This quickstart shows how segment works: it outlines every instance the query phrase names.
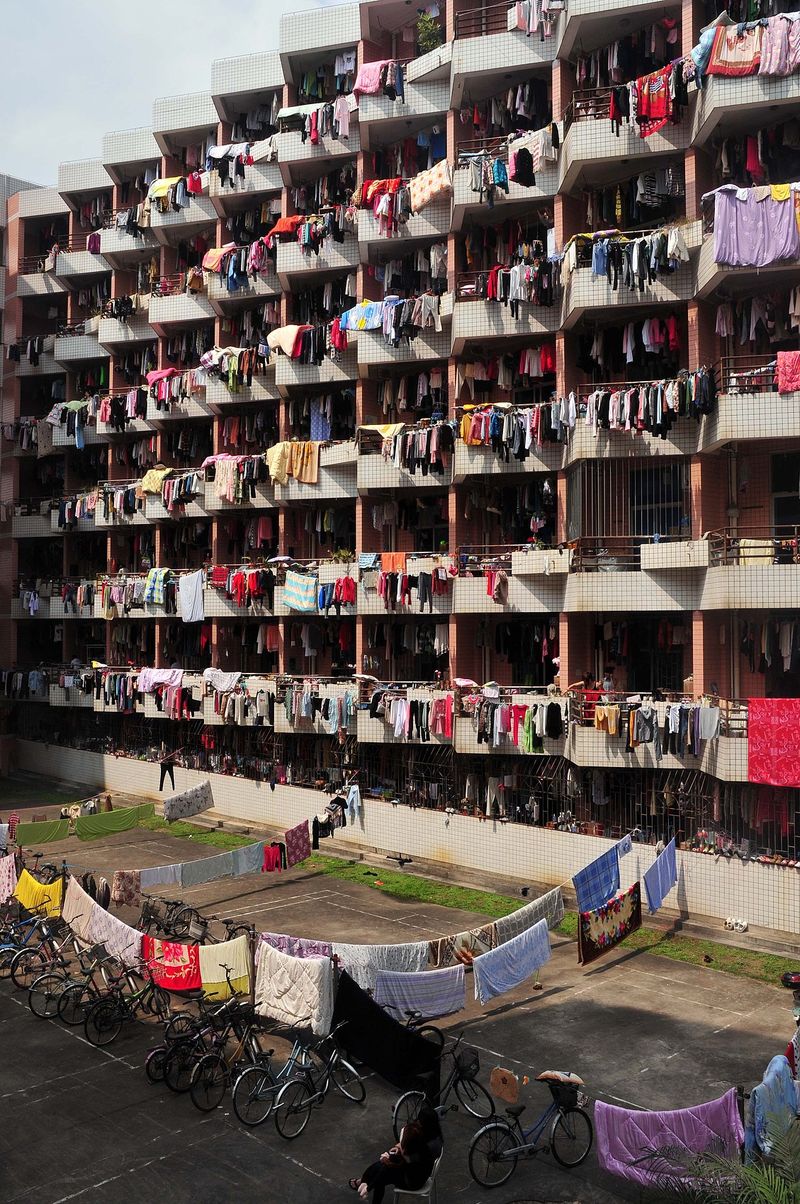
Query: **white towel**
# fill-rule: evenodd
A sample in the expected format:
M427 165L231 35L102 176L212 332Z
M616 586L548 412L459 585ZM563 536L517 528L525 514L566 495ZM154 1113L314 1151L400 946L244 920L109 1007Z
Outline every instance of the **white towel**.
M332 962L327 958L294 958L262 942L256 979L255 1002L257 1012L287 1024L309 1025L316 1035L325 1035L330 1031L334 1000L334 974Z
M205 617L204 608L203 588L205 573L202 569L190 574L180 574L179 579L179 593L181 617L184 623L191 623L203 621Z

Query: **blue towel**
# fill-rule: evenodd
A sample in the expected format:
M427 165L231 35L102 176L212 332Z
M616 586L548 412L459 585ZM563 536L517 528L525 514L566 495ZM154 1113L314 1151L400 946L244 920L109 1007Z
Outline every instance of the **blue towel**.
M620 886L619 865L617 846L613 846L609 851L598 858L573 877L573 883L576 893L579 913L597 910L618 892Z
M252 873L260 872L263 862L263 842L259 842L231 851L232 865L232 875L236 877Z
M407 1011L418 1011L426 1018L436 1018L462 1011L465 1006L465 973L463 964L442 969L426 971L419 973L408 973L382 970L377 972L374 1000L389 1011L403 1023Z
M184 888L201 884L232 875L232 854L228 852L219 855L183 863L181 873L181 885Z
M644 873L643 878L650 914L656 913L666 897L677 883L677 873L675 839L673 838L648 870Z
M475 986L475 996L484 1005L492 998L511 990L530 977L550 959L551 954L547 921L542 919L537 924L496 948L475 958L472 962Z

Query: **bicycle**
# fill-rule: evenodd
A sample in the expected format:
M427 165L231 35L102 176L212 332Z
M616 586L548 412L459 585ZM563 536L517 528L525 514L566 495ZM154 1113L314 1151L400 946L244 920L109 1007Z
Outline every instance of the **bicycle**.
M422 1012L416 1010L406 1009L402 1011L393 1005L383 1005L385 1011L397 1014L397 1018L406 1017L403 1026L435 1044L440 1050L444 1049L446 1038L442 1030L432 1024L426 1022Z
M45 918L37 914L27 914L6 926L0 935L0 979L10 974L12 961L21 950L28 947L35 934L45 924Z
M275 1049L263 1050L258 1040L257 1033L265 1028L264 1020L258 1017L252 1004L235 1001L230 1009L227 1026L212 1038L212 1049L199 1058L192 1071L190 1090L192 1102L200 1111L209 1112L214 1110L221 1102L230 1083L232 1071L242 1060L255 1067L268 1064ZM236 1044L231 1054L226 1054L225 1048L231 1036L235 1037Z
M77 1027L85 1023L87 1013L92 1004L105 997L111 989L113 982L120 977L119 968L107 952L103 945L96 945L86 950L80 950L77 954L83 976L76 978L70 978L59 995L56 1014L59 1020L69 1027ZM100 980L99 984L96 975L99 970Z
M271 1060L266 1060L264 1064L245 1067L238 1074L233 1083L231 1094L234 1111L239 1121L249 1127L256 1127L266 1121L273 1109L276 1098L282 1087L304 1064L308 1057L308 1051L301 1041L296 1037L286 1062L276 1075L272 1069Z
M64 952L70 945L77 954L81 947L77 938L71 928L58 918L40 921L41 941L34 947L28 946L18 951L12 958L10 964L10 976L15 986L20 989L29 988L33 980L50 970L61 969L66 971L68 964Z
M449 1110L457 1110L457 1105L448 1106L448 1098L454 1091L458 1101L469 1114L479 1119L487 1119L495 1114L494 1102L488 1091L477 1081L480 1065L478 1054L471 1050L460 1053L459 1048L463 1040L463 1032L441 1054L452 1059L452 1066L444 1083L438 1091L438 1103L433 1107L440 1118ZM400 1095L394 1106L392 1122L395 1137L399 1142L401 1130L410 1122L417 1119L428 1098L423 1091L413 1090Z
M197 1014L193 1015L188 1010L173 1014L165 1024L163 1043L149 1051L145 1063L145 1072L152 1083L165 1082L169 1089L177 1093L184 1093L190 1089L192 1073L197 1060L210 1050L210 1037L239 998L235 992L230 977L230 967L223 967L231 999L210 1007L213 997L200 990L191 992L187 998L199 1008Z
M115 1040L125 1023L134 1023L142 1014L155 1015L163 1018L169 1011L169 994L155 982L151 968L144 963L137 969L126 969L112 984L109 994L96 1002L89 1008L84 1023L84 1032L89 1043L97 1047L104 1047ZM141 988L134 979L136 973L145 979ZM124 990L123 983L129 987L129 992Z
M511 1119L497 1118L477 1131L470 1142L468 1159L471 1176L480 1186L489 1188L502 1185L512 1176L519 1159L532 1157L541 1152L551 1152L559 1165L572 1169L585 1160L592 1146L594 1133L591 1118L585 1110L589 1098L578 1089L584 1082L578 1075L547 1071L537 1076L537 1080L546 1082L552 1096L551 1102L530 1128L524 1131L519 1120L527 1105L516 1105L506 1108L506 1115Z
M154 930L166 939L178 938L187 935L189 925L198 913L180 900L170 900L147 895L143 896L142 910L136 926L139 931L149 935Z
M362 1078L351 1064L345 1060L333 1039L336 1033L347 1022L343 1021L332 1030L330 1034L308 1049L309 1060L298 1068L299 1076L283 1085L277 1096L274 1107L276 1128L280 1135L288 1140L293 1140L303 1132L309 1121L311 1108L324 1102L331 1084L344 1096L356 1103L362 1103L366 1097L366 1088ZM330 1051L323 1060L321 1050L330 1042ZM320 1062L319 1068L315 1070L314 1055Z
M188 907L177 915L175 921L186 925L185 934L190 943L205 944L222 944L243 935L251 938L254 933L254 927L241 921L225 919L217 915L204 916L192 908ZM213 933L210 926L213 921L219 921L225 928L225 935L220 937Z

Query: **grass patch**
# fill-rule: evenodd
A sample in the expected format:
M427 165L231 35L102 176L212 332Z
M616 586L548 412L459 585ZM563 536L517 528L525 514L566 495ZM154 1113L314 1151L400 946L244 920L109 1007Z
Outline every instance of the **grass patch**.
M358 883L393 897L475 912L490 918L499 918L517 909L525 901L518 897L441 883L414 875L391 870L377 870L363 863L313 854L304 865L341 880ZM710 941L643 928L627 937L624 943L625 951L640 950L675 961L705 966L743 978L776 985L782 972L796 967L796 959L720 944ZM567 912L557 930L562 935L576 940L578 932L578 913Z
M137 826L150 831L163 832L175 837L191 840L195 843L209 846L224 851L230 851L256 842L256 838L219 830L210 829L183 821L169 823L159 816L141 820Z

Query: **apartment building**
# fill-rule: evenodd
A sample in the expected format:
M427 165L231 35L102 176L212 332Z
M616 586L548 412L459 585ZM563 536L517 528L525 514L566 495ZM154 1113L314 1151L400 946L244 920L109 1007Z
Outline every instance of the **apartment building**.
M536 5L441 0L424 14L400 0L371 0L282 17L279 50L213 62L208 92L154 100L151 127L107 134L96 158L60 165L57 186L16 192L8 201L0 548L4 702L22 763L68 757L72 774L112 751L142 758L172 747L189 771L235 774L220 806L233 814L312 814L316 790L357 783L372 809L367 845L548 880L588 861L587 844L635 831L647 843L679 835L693 910L717 916L747 905L751 920L793 930L800 901L800 801L795 770L757 765L765 724L789 750L796 736L773 701L800 697L800 380L790 388L798 345L797 232L789 183L798 178L800 74L765 41L761 74L752 34L708 29L717 11L701 1L567 0L543 15ZM754 253L727 206L739 204L785 241ZM238 780L273 785L267 805ZM133 684L142 667L158 671L142 693Z

